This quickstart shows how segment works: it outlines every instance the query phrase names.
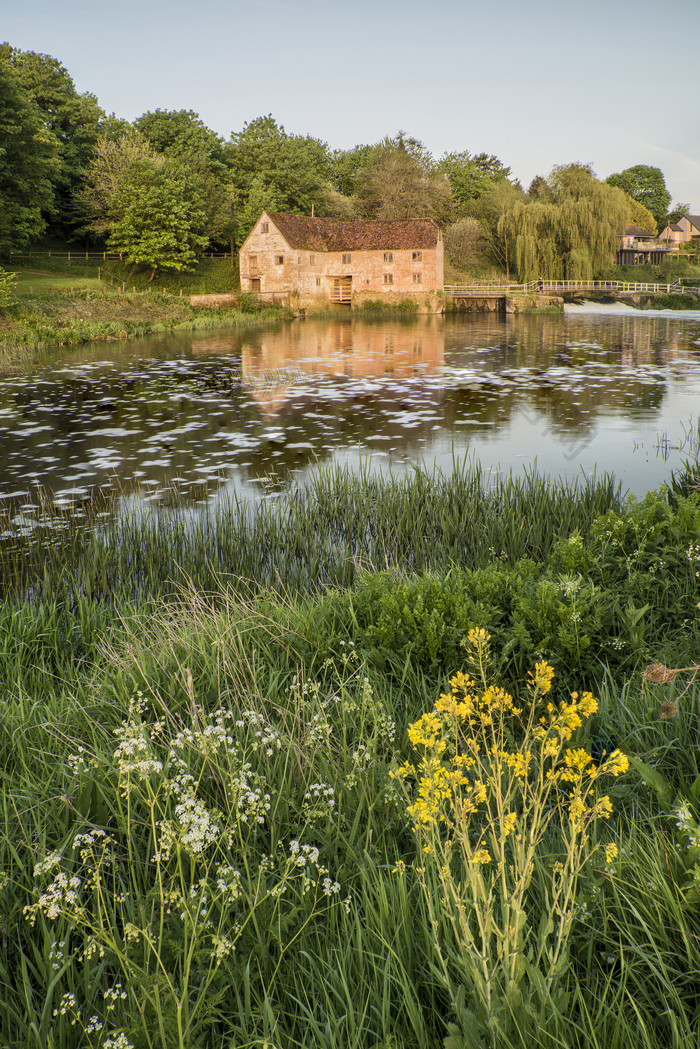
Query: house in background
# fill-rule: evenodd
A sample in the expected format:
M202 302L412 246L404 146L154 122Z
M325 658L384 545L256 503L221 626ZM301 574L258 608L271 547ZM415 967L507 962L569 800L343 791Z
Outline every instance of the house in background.
M296 309L333 306L349 308L369 299L395 304L408 298L414 300L423 312L441 312L444 281L443 243L441 232L433 220L421 219L402 221L344 221L264 211L240 249L241 290L257 293L263 300L281 301Z
M616 260L618 264L636 265L643 264L656 265L662 263L670 249L654 234L650 233L635 225L628 225L623 235L620 249L618 250Z
M665 227L659 234L659 238L662 242L667 243L671 249L682 250L682 245L692 240L696 240L700 239L700 216L694 215L685 215L676 223Z

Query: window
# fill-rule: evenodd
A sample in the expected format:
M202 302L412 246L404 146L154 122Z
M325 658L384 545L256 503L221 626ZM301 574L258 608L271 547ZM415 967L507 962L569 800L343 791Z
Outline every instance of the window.
M352 259L352 255L349 253L345 253L343 254L342 255L342 264L350 264Z
M320 277L316 277L316 285L317 287L321 286L321 279Z
M261 225L261 233L266 234L269 232L269 223L264 221Z
M249 257L249 273L253 274L257 273L258 269L258 258L257 254L251 254Z
M384 285L393 285L393 274L389 273L385 273L383 276L383 281Z
M385 252L383 256L383 259L384 263L392 263L393 261L393 252Z
M312 267L315 263L315 255L310 253L309 258L309 263Z
M418 284L422 283L422 274L420 273L413 273L412 276L412 283L414 284Z
M284 256L282 255L276 255L275 258L275 263L278 265L282 265L284 262Z
M412 254L412 260L415 262L421 262L422 260L422 251L413 251Z

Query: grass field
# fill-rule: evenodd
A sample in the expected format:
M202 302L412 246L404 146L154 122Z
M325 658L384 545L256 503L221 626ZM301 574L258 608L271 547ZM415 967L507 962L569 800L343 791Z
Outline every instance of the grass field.
M60 293L69 294L77 291L101 293L106 295L117 293L117 288L108 282L92 277L81 276L79 272L75 274L60 274L35 270L19 270L16 274L16 293L18 297L29 297Z
M700 498L696 467L639 503L624 502L610 480L578 490L531 479L487 492L476 474L356 484L341 474L327 474L309 498L251 516L230 511L198 529L102 525L101 536L67 519L30 540L0 522L0 678L0 804L4 818L0 842L0 1045L23 1049L447 1049L686 1049L700 1044L700 687Z

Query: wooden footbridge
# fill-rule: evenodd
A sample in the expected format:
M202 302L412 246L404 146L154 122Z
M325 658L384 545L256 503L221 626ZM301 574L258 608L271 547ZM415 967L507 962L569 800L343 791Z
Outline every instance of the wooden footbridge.
M686 284L680 280L673 283L633 282L618 280L546 280L540 279L525 283L491 283L445 286L444 293L456 309L490 312L502 311L507 309L509 299L515 296L550 296L582 298L587 294L599 295L606 298L625 299L636 295L653 296L675 294L693 295L697 297L700 291L697 284Z

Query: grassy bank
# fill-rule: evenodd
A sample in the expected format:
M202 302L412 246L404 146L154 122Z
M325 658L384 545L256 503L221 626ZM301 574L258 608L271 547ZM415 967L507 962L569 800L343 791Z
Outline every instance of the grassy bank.
M164 513L159 527L130 520L101 539L65 520L64 530L2 539L0 629L3 837L0 891L4 953L0 963L0 1043L30 1049L145 1047L420 1049L532 1045L584 1049L683 1049L698 1042L698 1026L700 695L694 669L700 649L700 504L694 472L640 503L625 503L609 479L580 488L487 478L466 467L449 477L420 474L399 482L325 474L310 494L253 513L236 508L193 528ZM447 791L434 777L471 753ZM520 702L514 715L491 684L506 687ZM465 693L448 682L458 669L473 674ZM594 690L598 707L569 693ZM499 740L498 767L489 747ZM538 746L551 755L537 765Z
M260 308L242 296L237 309L196 309L190 306L188 299L156 292L147 293L123 294L103 289L76 286L67 291L47 291L43 294L25 293L19 296L15 305L0 311L0 362L12 362L45 347L124 339L161 332L194 330L218 327L234 327L278 320L285 313L276 307Z

